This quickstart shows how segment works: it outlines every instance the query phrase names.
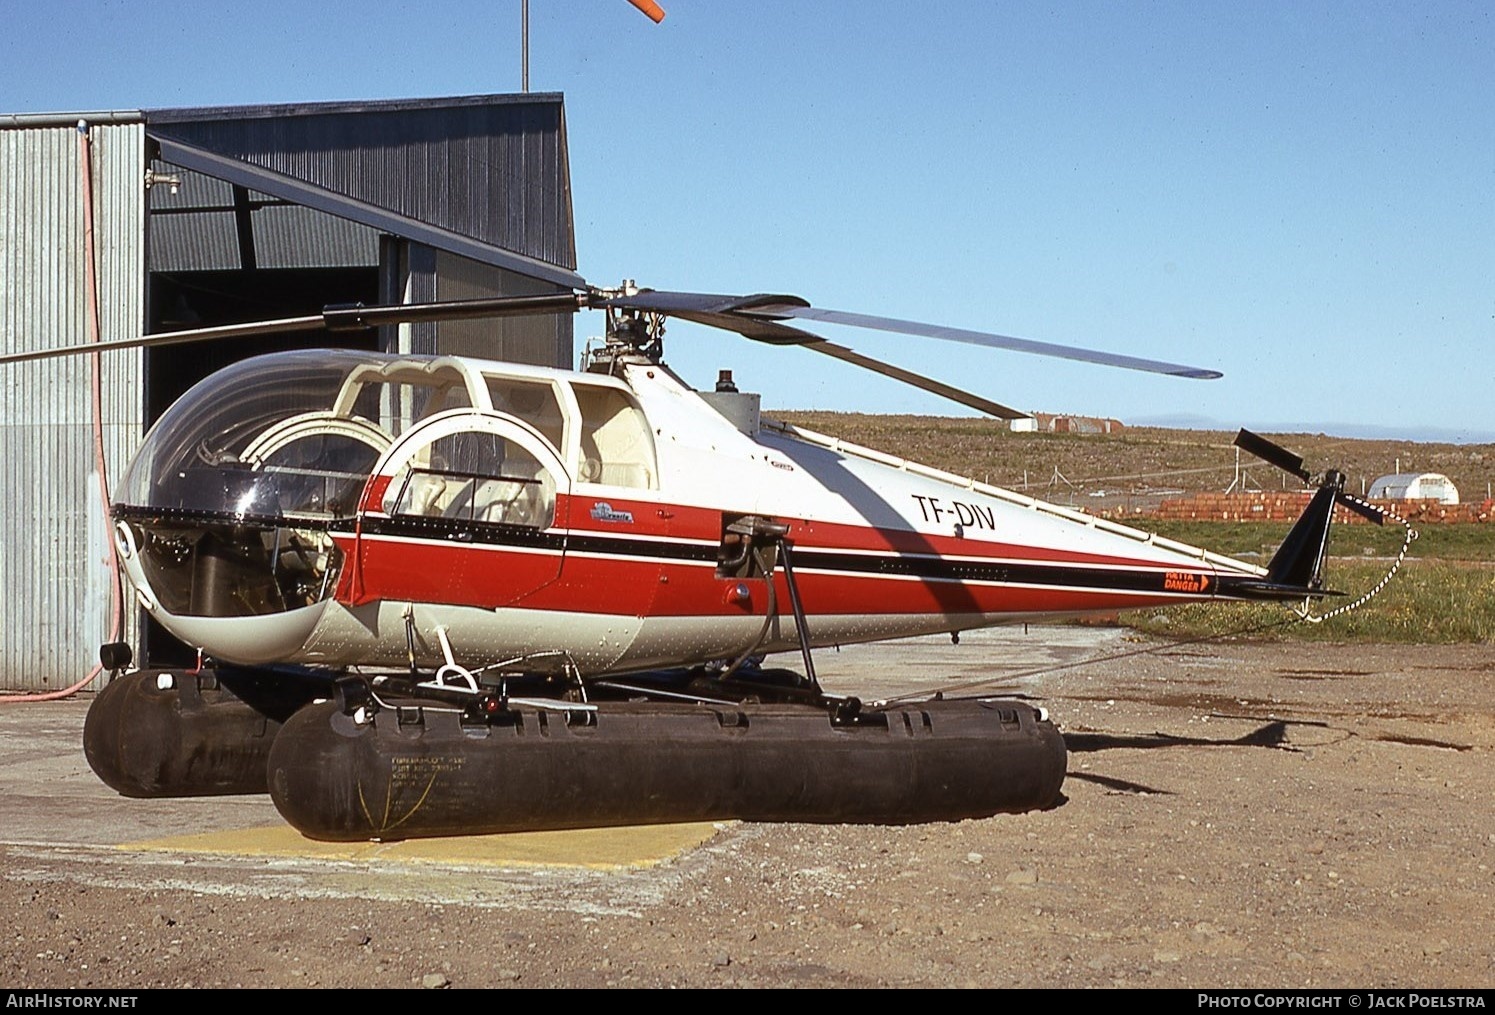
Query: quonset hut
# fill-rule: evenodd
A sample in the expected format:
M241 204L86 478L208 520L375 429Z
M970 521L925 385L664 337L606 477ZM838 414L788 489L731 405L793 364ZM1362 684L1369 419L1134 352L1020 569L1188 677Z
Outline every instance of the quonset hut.
M180 329L314 314L331 302L406 302L562 291L578 285L563 101L556 93L373 102L0 115L0 353L15 353ZM371 332L275 336L63 358L0 367L0 481L12 493L0 543L0 690L42 691L71 686L88 674L115 624L107 519L98 476L117 477L152 422L191 384L230 362L284 348L331 345L402 352L468 354L553 366L572 365L572 320L565 316L390 326ZM140 629L139 611L127 602L120 608L125 641L143 645L153 663L179 664L183 649L160 630Z
M1456 485L1444 475L1436 473L1399 473L1379 477L1371 484L1368 495L1372 499L1411 500L1423 499L1434 500L1447 505L1456 505L1460 503L1460 497Z

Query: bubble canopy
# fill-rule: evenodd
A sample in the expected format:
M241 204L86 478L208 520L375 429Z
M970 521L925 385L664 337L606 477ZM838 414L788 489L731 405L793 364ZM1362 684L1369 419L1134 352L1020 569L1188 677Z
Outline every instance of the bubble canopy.
M478 374L461 360L439 357L388 356L352 351L312 350L253 357L213 374L184 394L153 427L122 479L114 507L118 538L127 571L148 608L175 633L192 644L215 644L226 658L255 662L266 651L273 657L300 644L335 585L344 563L332 533L350 526L369 476L397 435L424 413L473 405L473 391L488 405ZM221 620L252 617L257 621L225 632L214 626Z
M374 464L409 421L436 407L471 405L469 372L450 358L393 356L351 351L311 350L250 358L214 374L189 390L156 423L128 468L116 496L116 508L131 513L144 509L181 515L199 513L265 521L282 519L327 520L351 517Z

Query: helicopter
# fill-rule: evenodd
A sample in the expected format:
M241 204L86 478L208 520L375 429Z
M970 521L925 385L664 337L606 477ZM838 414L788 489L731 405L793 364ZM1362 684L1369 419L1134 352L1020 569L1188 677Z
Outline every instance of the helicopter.
M723 378L715 391L696 391L665 364L664 327L671 317L730 331L757 342L807 348L1010 420L1023 412L863 354L799 327L800 321L868 328L1196 379L1220 377L1212 370L1006 336L814 307L800 297L655 291L627 282L615 288L399 306L334 305L308 317L169 333L72 348L83 351L406 322L603 311L607 334L574 371L460 357L308 349L251 357L205 378L153 425L114 493L115 546L139 607L200 655L196 669L136 670L122 642L100 649L112 677L90 708L83 745L94 772L121 794L146 797L268 791L290 824L312 839L358 840L709 819L893 822L948 820L1053 806L1066 773L1064 741L1044 708L983 696L868 702L822 689L813 665L817 648L1198 601L1306 601L1330 595L1320 574L1337 505L1381 521L1379 512L1343 494L1344 477L1332 469L1265 568L762 417L756 399ZM1243 429L1236 443L1307 481L1300 457ZM803 671L764 667L767 654L799 651Z

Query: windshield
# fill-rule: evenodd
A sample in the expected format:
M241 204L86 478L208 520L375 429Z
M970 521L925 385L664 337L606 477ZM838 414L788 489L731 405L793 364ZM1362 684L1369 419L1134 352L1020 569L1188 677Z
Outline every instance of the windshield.
M118 507L175 512L204 512L262 519L334 519L352 517L371 470L399 432L427 414L471 403L468 377L462 366L447 358L399 357L348 351L311 350L258 357L242 361L201 381L168 410L152 429L125 474L117 494Z
M352 412L342 419L332 418L332 408L349 372L379 358L363 353L319 350L278 354L244 360L201 381L171 407L152 428L126 472L116 495L118 504L134 507L278 516L288 514L351 515L363 483L389 439L375 423ZM300 419L304 426L286 425Z

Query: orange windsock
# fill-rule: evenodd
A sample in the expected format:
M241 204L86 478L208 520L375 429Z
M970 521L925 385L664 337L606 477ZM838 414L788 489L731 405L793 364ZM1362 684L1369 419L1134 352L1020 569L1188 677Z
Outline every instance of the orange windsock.
M666 12L653 0L630 0L630 3L656 23L660 23L666 17Z

